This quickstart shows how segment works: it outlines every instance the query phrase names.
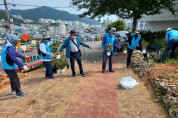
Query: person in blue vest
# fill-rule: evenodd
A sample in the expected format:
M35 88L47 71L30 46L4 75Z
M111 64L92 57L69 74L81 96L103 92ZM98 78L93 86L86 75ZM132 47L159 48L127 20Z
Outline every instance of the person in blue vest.
M70 36L65 40L59 51L62 52L64 48L65 49L66 47L66 57L70 59L71 66L72 72L72 76L74 77L76 76L75 67L75 59L76 59L79 66L80 71L80 75L83 77L85 77L85 74L84 74L82 65L81 54L79 47L81 45L90 49L92 49L91 47L83 42L77 37L75 37L79 35L78 34L75 30L71 30L70 32Z
M40 44L39 49L40 47L41 57L42 62L43 60L43 65L44 65L46 69L46 73L45 77L51 79L55 79L53 75L52 67L52 63L51 62L53 58L55 55L51 52L51 48L49 47L53 44L52 43L50 40L50 36L46 34L44 34L43 37L43 39Z
M11 89L12 90L11 93L12 95L16 94L16 97L20 97L27 96L27 93L25 93L21 91L19 78L15 69L19 67L25 69L23 70L28 71L28 67L24 65L24 64L19 61L17 57L24 59L28 61L30 61L30 57L26 57L17 53L16 50L16 45L18 44L19 40L17 36L13 34L7 34L5 38L5 42L1 51L1 68L3 69L10 79Z
M109 45L110 43L112 47L116 47L116 48L120 49L121 47L117 45L115 38L115 36L116 28L111 28L109 31L109 33L105 34L102 40L103 54L103 58L102 69L102 73L106 72L105 71L107 58L108 57L107 52L109 52L110 53L109 58L109 72L114 72L114 70L112 68L113 58L113 54L114 48L113 48L109 50L107 50L108 43Z
M178 30L173 30L172 28L168 28L167 31L165 41L166 39L166 47L163 53L162 60L163 63L166 59L166 57L170 50L172 49L170 57L171 59L176 57L175 52L175 51L178 46Z
M129 42L129 44L127 48L128 57L127 58L127 64L126 65L128 69L130 64L130 63L133 51L136 49L143 51L142 50L142 42L141 35L138 33L140 33L140 29L136 29L135 33L133 33L131 34L126 42Z

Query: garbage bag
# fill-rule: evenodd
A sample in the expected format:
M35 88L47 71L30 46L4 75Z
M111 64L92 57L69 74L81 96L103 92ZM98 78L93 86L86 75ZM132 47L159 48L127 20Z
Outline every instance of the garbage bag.
M132 77L128 76L129 77L125 77L120 80L120 83L123 88L127 89L131 89L136 86L140 84L141 83L139 83L134 79Z

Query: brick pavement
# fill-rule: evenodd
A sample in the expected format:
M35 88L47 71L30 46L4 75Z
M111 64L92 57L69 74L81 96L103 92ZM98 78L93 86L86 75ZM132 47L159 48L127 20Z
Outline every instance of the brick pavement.
M165 118L167 117L159 103L153 103L154 97L151 93L131 70L125 69L125 56L114 56L114 65L115 73L101 73L101 63L96 64L88 62L84 62L84 69L87 75L85 78L77 76L76 78L71 78L71 70L67 70L65 73L55 75L56 79L55 80L51 80L44 78L44 69L41 70L31 75L25 79L21 82L23 90L29 94L27 97L21 98L16 98L13 96L9 95L10 89L9 87L5 89L0 92L0 117L7 118L5 117L12 118L69 118ZM125 90L120 87L119 82L121 78L128 75L132 76L140 82L141 84L134 88L130 90Z

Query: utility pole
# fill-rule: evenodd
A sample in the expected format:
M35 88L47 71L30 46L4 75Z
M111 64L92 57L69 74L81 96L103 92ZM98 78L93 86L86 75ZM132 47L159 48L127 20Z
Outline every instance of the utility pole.
M4 0L4 3L6 11L7 18L9 26L10 32L11 34L12 32L12 26L10 21L10 17L8 9L6 0Z

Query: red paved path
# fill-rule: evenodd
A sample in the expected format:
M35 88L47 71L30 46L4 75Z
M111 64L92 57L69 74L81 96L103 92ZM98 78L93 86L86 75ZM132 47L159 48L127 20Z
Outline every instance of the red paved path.
M103 74L101 74L101 64L97 64L94 68L93 66L93 71L87 74L87 76L81 85L78 91L72 101L65 115L65 118L118 118L119 116L118 103L118 95L117 84L118 71L114 72L116 73L111 73L106 70L107 71ZM114 70L118 69L118 56L114 58L113 68ZM108 68L108 63L107 66Z

